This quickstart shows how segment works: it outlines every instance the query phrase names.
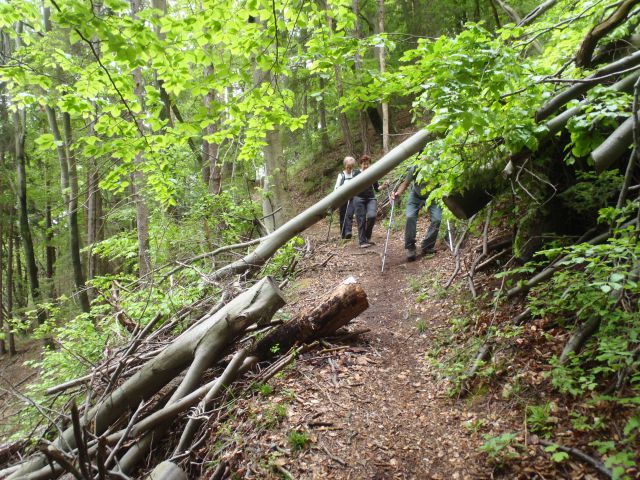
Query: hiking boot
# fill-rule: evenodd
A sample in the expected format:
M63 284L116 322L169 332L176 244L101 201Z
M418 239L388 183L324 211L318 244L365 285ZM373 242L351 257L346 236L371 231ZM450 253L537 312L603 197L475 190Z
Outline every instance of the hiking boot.
M371 246L372 246L372 244L365 242L366 243L362 243L358 246L361 248L367 248Z
M341 238L345 240L348 240L352 238L352 234L350 233L343 235Z
M375 241L374 243L373 241L369 239L366 243L367 243L372 246L375 245Z
M432 248L422 248L421 251L422 256L431 255L435 254L435 250Z
M406 249L406 258L408 262L412 262L416 260L416 252L415 248L410 248Z

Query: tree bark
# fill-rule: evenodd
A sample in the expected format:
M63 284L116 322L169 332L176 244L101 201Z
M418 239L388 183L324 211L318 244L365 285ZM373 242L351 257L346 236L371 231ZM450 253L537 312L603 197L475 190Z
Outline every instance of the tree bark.
M383 132L382 137L383 153L387 154L389 150L389 118L388 103L383 101L381 106L382 110L382 118ZM378 0L378 23L379 33L384 33L384 0ZM384 45L378 46L379 61L379 66L381 75L384 76L386 70L385 51Z
M5 318L4 314L5 310L4 301L4 287L3 283L4 271L4 218L0 216L0 331L4 332L6 331ZM4 355L6 352L5 339L0 337L0 355Z
M218 158L219 154L219 145L216 143L212 143L203 137L202 146L202 157L204 161L203 170L208 172L208 175L205 175L205 181L210 192L214 195L218 195L222 187L222 173L220 163ZM211 117L212 109L216 99L215 91L211 88L204 97L204 105L207 110L209 117ZM212 135L216 132L216 123L210 123L204 129L203 136ZM212 77L214 73L213 66L206 66L204 73L205 77Z
M554 6L557 2L557 0L547 0L542 3L536 7L523 18L519 21L518 26L524 26L529 24L533 22L537 17L541 15Z
M297 343L308 343L334 332L366 310L369 306L367 296L362 287L354 278L350 277L323 298L318 303L308 310L299 314L291 320L277 327L266 335L254 346L249 355L258 357L261 361L286 352Z
M346 149L348 155L354 155L354 148L349 125L347 117L344 111L339 111L338 115L339 123L341 128ZM341 66L335 63L334 67L335 81L335 85L338 101L344 96L344 90L341 72ZM333 35L334 27L333 19L328 12L328 6L325 0L323 2L325 11L327 11L326 16L327 22L329 27L330 35Z
M37 304L41 299L37 264L36 263L34 247L29 223L28 214L26 179L26 161L24 148L26 135L24 130L26 123L26 118L24 110L16 110L13 115L15 134L15 154L17 173L17 177L20 231L25 257L25 265L28 276L31 295L34 304ZM43 323L45 319L44 313L39 310L38 317L38 322Z
M73 266L75 284L77 289L78 297L82 311L86 313L90 312L90 307L83 270L81 256L80 252L81 248L81 238L78 219L78 202L79 190L76 157L71 148L72 140L71 120L69 113L63 113L63 125L65 137L64 141L65 147L65 155L68 167L69 183L68 209L69 221L71 258Z
M12 355L16 355L15 339L10 327L10 322L13 317L13 288L14 278L13 271L13 255L14 233L14 211L11 205L9 212L9 221L7 253L7 302L6 306L8 319L5 325L5 335L9 340L9 350Z
M55 291L54 278L56 255L55 247L53 244L53 235L52 214L50 201L47 196L45 210L45 228L46 250L46 277L49 283L49 295L52 299L56 297ZM45 188L48 192L49 184L45 182Z
M87 257L87 278L90 280L102 273L99 267L99 260L93 253L93 245L103 239L104 235L102 219L102 195L99 186L99 174L98 165L96 159L92 158L89 165L89 170L87 174L87 213L86 217L87 227L87 244L90 248ZM88 127L89 135L94 136L95 132L93 128L93 122L89 122ZM91 296L96 295L93 291Z
M629 147L633 141L634 120L633 115L627 119L608 137L595 149L591 152L590 157L594 165L596 171L600 173L607 169L624 154L630 151Z
M371 153L371 148L368 135L368 118L365 110L361 109L358 109L358 122L362 147L362 153L368 155ZM359 0L352 0L352 9L354 16L355 37L359 41L363 38L360 17ZM356 51L355 58L355 69L356 75L362 75L363 63L361 55Z
M322 152L326 152L329 148L329 140L326 117L326 104L324 96L325 88L325 82L323 78L319 76L319 83L321 95L320 99L317 103L318 112L319 118L319 126L321 138L321 144Z
M566 89L554 97L537 110L535 117L536 122L541 122L550 116L564 105L570 101L581 96L594 86L605 82L613 74L617 72L621 72L640 64L640 50L628 56L607 65L593 74L586 77L581 82Z
M135 155L135 170L133 174L133 193L136 210L137 237L138 241L139 278L144 278L151 272L152 268L150 253L149 226L149 209L144 194L144 188L146 184L145 175L143 171L144 157L144 153L141 151ZM144 111L145 105L144 81L141 68L137 67L133 72L135 94L140 104L142 111ZM136 18L141 9L141 0L131 0L132 17ZM146 128L141 117L138 115L135 120L140 136L144 136Z

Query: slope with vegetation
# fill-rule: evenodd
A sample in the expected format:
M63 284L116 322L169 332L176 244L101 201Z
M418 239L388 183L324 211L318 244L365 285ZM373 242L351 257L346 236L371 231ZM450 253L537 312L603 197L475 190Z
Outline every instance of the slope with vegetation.
M355 192L335 193L296 218L299 193L303 188L316 199L329 191L343 155L373 153L382 158L351 190L369 184L408 157L435 186L431 196L464 221L455 246L456 264L447 287L463 276L480 315L449 340L456 354L432 359L443 370L455 395L481 394L487 379L499 373L506 396L518 391L526 374L506 368L541 330L551 352L539 352L549 370L538 382L551 388L558 399L526 406L525 437L532 430L560 462L571 456L597 457L602 475L630 479L636 472L640 431L639 247L639 128L640 54L638 47L639 1L548 0L537 6L526 2L383 2L192 2L188 0L10 1L0 3L0 321L3 327L2 352L14 353L25 337L45 339L40 381L28 387L29 408L21 409L19 442L9 447L24 452L31 439L52 440L70 420L52 415L73 399L89 411L145 360L158 355L143 336L168 342L215 306L227 305L259 277L272 276L284 285L293 281L303 241L296 236ZM93 456L101 441L87 438L88 449L69 456L48 452L65 469L98 467L114 462L115 452L105 462ZM514 455L517 431L487 439L483 450L501 465ZM555 420L560 400L578 440L574 449L553 443L566 424ZM419 133L388 154L409 109ZM114 353L127 359L142 343L146 346L129 368L113 366ZM52 399L45 390L86 374L86 378ZM481 239L477 251L468 249L467 231ZM90 372L97 364L112 377L106 382ZM193 371L199 377L211 363Z

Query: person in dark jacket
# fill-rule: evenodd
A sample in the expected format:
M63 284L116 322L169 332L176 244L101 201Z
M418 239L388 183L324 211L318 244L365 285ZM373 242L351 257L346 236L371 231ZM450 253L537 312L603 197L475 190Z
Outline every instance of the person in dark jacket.
M352 239L352 229L354 210L355 212L353 198L349 198L347 202L340 207L339 212L341 239ZM335 184L334 191L338 189L359 173L355 168L356 161L352 156L348 156L343 159L344 170L339 174Z
M411 186L406 208L405 245L407 260L411 262L416 259L416 246L417 224L418 213L425 205L429 194L427 182L419 176L419 169L414 165L408 172L403 182L396 191L391 194L391 197L394 201L403 194L406 189ZM434 251L442 216L442 208L435 202L431 202L428 206L430 218L429 226L425 235L421 242L421 251L422 255L434 253Z
M377 180L353 198L356 219L358 230L359 244L360 248L366 248L375 244L371 239L377 213L377 202L375 193L378 192L380 187ZM363 172L371 165L371 158L367 155L362 155L360 159L360 171ZM381 187L386 187L386 181Z

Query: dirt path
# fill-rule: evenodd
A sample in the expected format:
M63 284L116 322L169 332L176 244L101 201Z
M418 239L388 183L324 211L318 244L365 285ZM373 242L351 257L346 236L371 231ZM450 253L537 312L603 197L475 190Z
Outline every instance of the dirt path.
M284 479L289 475L297 479L437 479L441 478L464 479L489 478L491 472L477 450L481 439L462 424L476 419L475 409L485 408L450 398L426 358L435 334L450 327L444 323L452 306L446 295L430 295L416 303L416 286L421 283L446 280L453 269L453 258L443 244L439 246L436 255L409 263L405 262L401 230L392 232L384 274L380 273L385 234L382 226L376 226L373 239L377 244L369 249L359 249L355 240L345 243L336 239L326 240L326 225L321 224L304 233L315 252L300 268L308 269L296 282L295 296L308 302L330 290L348 276L353 275L360 281L368 296L370 308L351 323L351 329L371 329L351 345L336 351L308 353L280 379L276 381L274 393L259 405L246 406L268 412L271 405L283 403L287 406L286 418L275 428L267 426L245 444L242 451L247 471L237 472L248 478L262 478L266 475ZM289 437L292 431L301 432L311 439L306 449L295 450ZM295 302L289 309L295 311L304 305ZM319 266L334 253L324 267Z

